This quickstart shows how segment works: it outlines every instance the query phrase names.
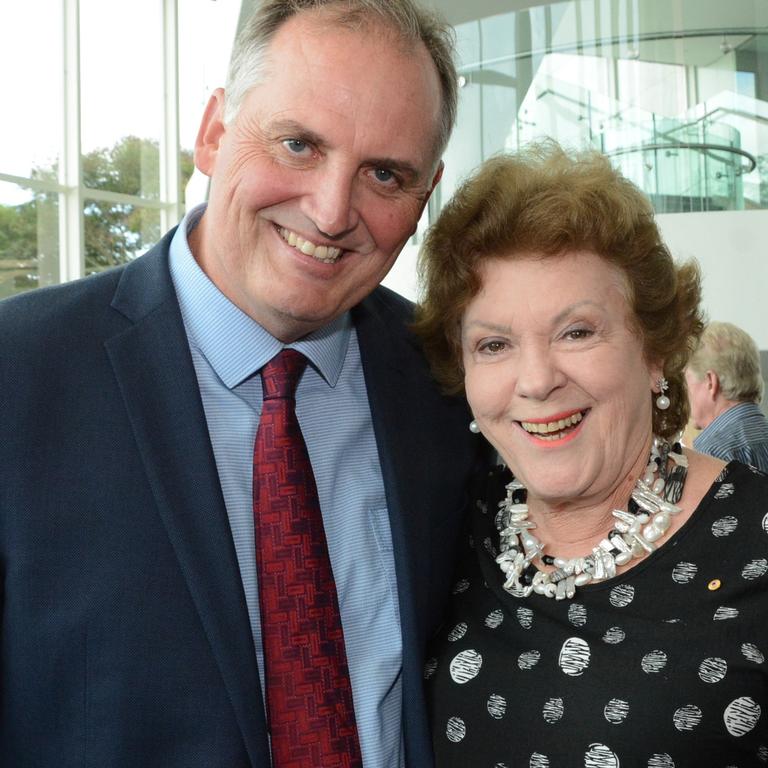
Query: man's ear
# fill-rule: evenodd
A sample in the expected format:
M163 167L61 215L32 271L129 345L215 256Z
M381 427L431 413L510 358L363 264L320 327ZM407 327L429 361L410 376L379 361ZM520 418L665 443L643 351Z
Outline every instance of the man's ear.
M443 174L444 168L444 164L442 160L441 160L433 178L430 190L430 196L431 193L439 182Z
M226 131L226 127L224 123L224 91L221 87L212 93L205 110L196 139L194 157L196 167L207 176L212 176L222 138Z
M705 372L705 377L707 381L707 390L710 397L713 401L717 399L722 391L717 373L711 370Z
M444 162L441 160L435 173L428 191L423 200L417 221L420 219L431 195L442 176L444 168Z

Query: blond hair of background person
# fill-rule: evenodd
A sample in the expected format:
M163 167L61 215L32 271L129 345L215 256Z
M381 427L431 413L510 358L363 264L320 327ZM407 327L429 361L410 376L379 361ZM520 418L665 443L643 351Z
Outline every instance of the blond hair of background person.
M764 387L759 350L753 339L743 330L732 323L712 321L707 325L698 345L687 366L686 380L691 406L691 420L696 429L703 430L694 438L693 447L697 450L728 461L738 460L768 472L768 420L760 408Z

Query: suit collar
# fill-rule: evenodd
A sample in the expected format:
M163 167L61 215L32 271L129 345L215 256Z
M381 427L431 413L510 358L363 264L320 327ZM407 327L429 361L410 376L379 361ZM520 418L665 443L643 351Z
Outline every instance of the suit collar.
M133 429L135 440L160 514L177 557L229 695L253 764L268 764L263 707L245 599L234 548L187 339L168 268L168 252L172 231L150 253L125 267L112 302L113 308L132 321L132 325L105 342Z

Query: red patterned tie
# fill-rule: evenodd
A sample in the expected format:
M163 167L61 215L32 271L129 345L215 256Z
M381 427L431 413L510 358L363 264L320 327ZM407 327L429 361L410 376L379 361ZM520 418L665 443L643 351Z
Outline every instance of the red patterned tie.
M254 452L253 488L256 549L264 651L267 704L274 768L361 768L362 764L337 597L313 472L295 411L295 388L307 362L302 353L286 348L262 369L264 401Z

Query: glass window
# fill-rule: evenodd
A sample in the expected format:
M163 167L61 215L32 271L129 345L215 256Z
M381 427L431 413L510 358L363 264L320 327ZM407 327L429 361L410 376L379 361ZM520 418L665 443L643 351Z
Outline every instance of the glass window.
M457 129L446 156L446 166L455 168L442 187L443 200L451 194L453 182L491 154L549 136L570 147L593 146L608 154L623 173L643 188L651 197L658 212L737 210L766 207L768 148L768 3L740 0L725 4L708 4L704 15L699 0L613 0L571 0L463 24L458 29L463 81ZM462 145L472 136L474 152Z
M59 281L58 195L54 193L34 192L16 185L0 182L0 299L38 286L54 284Z
M191 207L205 200L208 186L207 178L197 170L193 183L187 187L193 168L189 162L185 171L186 158L191 157L200 123L211 93L218 87L224 87L231 50L235 37L242 0L179 0L178 7L179 105L179 129L182 152L182 194L187 206Z
M142 161L135 166L136 175L130 177L117 173L111 182L118 192L156 199L159 193L159 164L150 147L158 147L163 128L164 103L163 54L164 47L162 3L157 0L135 0L116 14L115 4L94 0L80 0L81 130L84 161L95 153L106 158L119 157L134 138L141 142Z
M3 74L2 92L3 106L2 142L0 142L0 172L22 177L29 177L34 169L56 167L60 156L63 131L63 102L62 3L58 0L27 0L18 3L0 2L0 70Z
M85 249L85 273L91 274L113 266L123 264L139 256L160 239L160 209L143 207L138 205L91 199L85 201L83 209L84 217Z

